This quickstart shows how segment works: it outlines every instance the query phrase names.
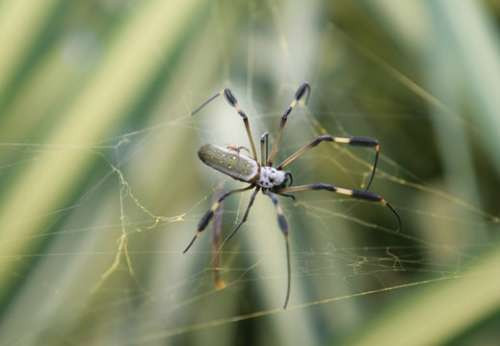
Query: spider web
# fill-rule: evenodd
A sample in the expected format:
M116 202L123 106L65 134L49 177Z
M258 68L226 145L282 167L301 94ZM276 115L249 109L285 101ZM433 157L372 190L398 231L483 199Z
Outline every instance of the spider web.
M352 331L381 311L375 304L381 300L388 305L414 288L462 278L467 264L492 247L500 219L481 205L474 190L455 191L443 180L430 180L416 160L434 164L429 170L439 170L441 163L433 142L397 148L400 137L389 134L401 124L409 137L431 129L430 116L410 116L409 104L416 108L426 104L436 107L442 116L475 134L478 130L418 83L333 26L320 35L314 31L315 9L303 13L293 5L280 9L273 1L260 8L250 2L244 40L236 49L223 41L229 20L219 8L216 12L217 25L197 43L206 50L214 39L221 45L215 48L224 62L219 74L224 80L204 85L195 85L203 71L195 57L185 54L185 70L193 69L181 86L165 91L146 122L126 128L94 145L1 142L2 151L16 154L0 168L4 176L13 180L16 172L37 162L45 155L60 152L93 157L83 175L81 187L69 193L66 204L43 215L19 215L20 225L42 219L43 228L22 240L35 245L2 259L9 279L17 285L17 293L3 312L2 344L59 343L88 343L103 340L113 343L159 344L183 342L230 343L237 331L254 341L264 337L284 343L318 344L325 341L324 328ZM260 194L246 224L221 252L220 273L227 284L223 290L214 289L210 225L187 254L180 253L194 233L198 221L219 192L241 185L208 169L197 159L196 150L202 143L249 145L241 121L220 99L192 118L189 111L223 86L230 85L250 119L255 138L266 130L275 135L279 118L300 82L307 76L313 88L310 104L296 108L290 117L280 151L281 159L319 134L368 135L379 139L382 144L381 162L371 189L395 205L403 220L403 229L397 230L389 212L382 207L321 192L301 193L296 201L280 200L291 227L292 261L292 296L290 306L285 312L281 308L286 282L285 248L271 203ZM370 150L325 144L308 153L291 167L296 184L323 181L350 188L362 188L369 177L373 154ZM389 99L367 93L361 74L349 76L338 73L339 86L322 90L331 78L322 75L329 67L319 54L333 37L387 80L384 90L405 89L398 95L409 100L391 101L392 113L373 116L381 125L375 125L368 112ZM249 198L249 193L235 196L224 203L222 229L226 235L241 218ZM252 331L265 326L273 331L270 336L251 336ZM255 33L257 27L270 18L269 34ZM261 62L265 52L269 61Z

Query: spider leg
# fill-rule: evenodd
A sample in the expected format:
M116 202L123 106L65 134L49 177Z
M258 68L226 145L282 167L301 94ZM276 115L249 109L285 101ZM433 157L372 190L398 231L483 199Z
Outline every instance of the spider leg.
M296 197L294 195L286 193L278 192L275 193L277 194L284 197L290 198L294 201L296 201Z
M268 158L269 142L269 134L270 133L266 132L260 137L261 155L261 165L264 166L265 166Z
M377 165L379 157L380 149L380 145L376 139L365 137L338 137L327 134L318 137L309 143L305 145L292 154L281 163L278 167L280 170L290 164L311 149L315 147L324 141L329 142L334 142L340 144L345 144L354 146L371 147L375 147L375 156L372 171L367 185L365 190L369 189L375 175Z
M191 115L194 115L204 108L207 105L218 97L224 95L226 100L236 111L241 117L244 123L248 138L250 142L252 151L253 158L257 161L257 154L255 145L251 130L249 123L248 118L245 112L241 109L237 100L233 94L230 89L226 88L221 91L213 96L203 103L193 111L192 111Z
M305 95L305 102L307 103L310 93L310 89L311 91L310 85L305 81L298 89L295 94L294 100L291 103L287 109L286 109L281 118L280 125L276 139L273 143L272 149L267 161L267 165L271 166L274 159L278 152L284 128L286 124L289 115L292 111L302 99Z
M287 289L283 309L286 309L289 301L291 289L291 271L290 252L290 248L288 236L288 224L278 200L277 196L273 193L268 191L262 192L269 197L275 207L278 216L277 217L279 227L281 231L285 238L286 249L287 265Z
M226 285L220 274L220 254L219 250L221 235L222 227L223 211L223 207L222 202L217 209L214 214L213 228L212 249L213 276L214 284L217 289L223 289Z
M324 190L347 196L354 198L363 200L371 202L376 202L388 207L395 216L397 220L398 225L397 232L401 229L402 224L401 219L399 215L392 205L390 204L380 196L374 193L365 190L361 190L349 189L335 186L330 184L320 183L315 183L313 184L301 185L284 188L276 192L283 193L292 193L304 191L317 190Z
M183 252L186 253L190 248L198 237L201 232L206 228L212 218L213 218L214 214L219 207L223 200L229 196L235 193L243 192L253 188L254 186L252 183L252 185L242 188L229 191L225 193L214 202L211 207L204 215L200 220L198 224L196 233Z
M221 245L222 246L234 236L239 229L247 220L250 210L253 205L258 192L260 191L260 187L257 187L252 194L248 205L245 211L244 215L242 219L229 235L225 238Z

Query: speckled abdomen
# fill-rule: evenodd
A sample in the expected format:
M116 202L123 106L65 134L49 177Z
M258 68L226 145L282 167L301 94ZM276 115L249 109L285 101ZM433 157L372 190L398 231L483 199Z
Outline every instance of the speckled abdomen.
M199 158L207 165L217 170L238 180L248 182L254 182L258 176L259 172L259 167L256 161L242 154L229 149L210 144L206 144L201 147L198 152Z

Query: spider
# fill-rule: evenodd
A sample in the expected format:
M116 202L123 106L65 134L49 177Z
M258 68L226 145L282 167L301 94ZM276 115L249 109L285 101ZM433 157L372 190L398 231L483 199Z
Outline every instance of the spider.
M197 113L216 98L223 95L226 100L236 111L243 121L251 148L248 152L248 156L240 152L241 147L236 146L222 147L211 144L203 145L197 153L201 161L212 168L235 179L250 184L245 187L228 191L220 195L201 219L198 224L196 233L183 252L187 252L198 237L206 228L224 200L231 195L254 189L242 218L226 239L230 240L247 220L251 208L259 191L270 199L276 210L278 225L285 239L287 264L287 287L283 309L287 307L289 301L291 289L291 274L290 247L288 238L289 230L288 223L278 200L278 195L295 199L294 193L312 190L323 190L350 197L384 205L395 215L398 225L398 231L401 227L401 219L397 212L383 197L368 191L373 180L378 162L381 146L376 139L365 137L339 137L326 134L319 136L299 149L274 168L274 160L278 152L284 129L289 116L297 105L302 102L307 103L311 89L309 83L305 82L297 89L293 100L281 117L278 133L269 154L269 133L264 133L260 138L260 161L258 160L256 148L247 115L240 107L236 98L230 89L224 89L210 98L193 111L192 115ZM317 183L293 186L293 174L283 169L310 150L323 142L332 142L349 145L374 148L375 152L374 160L369 180L365 190L360 190L345 188L325 183Z

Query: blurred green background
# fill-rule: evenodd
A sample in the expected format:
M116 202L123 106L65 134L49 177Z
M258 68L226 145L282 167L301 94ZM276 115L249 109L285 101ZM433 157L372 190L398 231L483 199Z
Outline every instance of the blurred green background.
M500 337L500 246L499 241L500 135L500 3L495 0L260 1L146 0L0 0L0 345L347 345L498 345ZM212 225L185 256L181 252L196 230L196 224L219 191L242 185L202 165L196 151L203 143L249 145L240 119L221 98L192 118L189 111L224 87L230 87L248 114L255 137L268 130L275 136L280 117L300 83L306 80L313 86L309 104L298 108L290 116L279 157L283 158L319 134L372 136L380 141L383 155L371 190L383 195L401 214L404 229L396 231L393 217L385 208L320 192L298 193L298 201L281 200L291 228L292 292L289 309L281 310L286 287L285 249L271 202L260 194L247 223L223 249L218 269L228 287L216 291L212 278L214 267L211 252ZM324 143L290 166L297 184L322 181L357 189L366 184L372 164L373 151ZM248 194L230 198L224 203L222 230L226 235L243 214Z

